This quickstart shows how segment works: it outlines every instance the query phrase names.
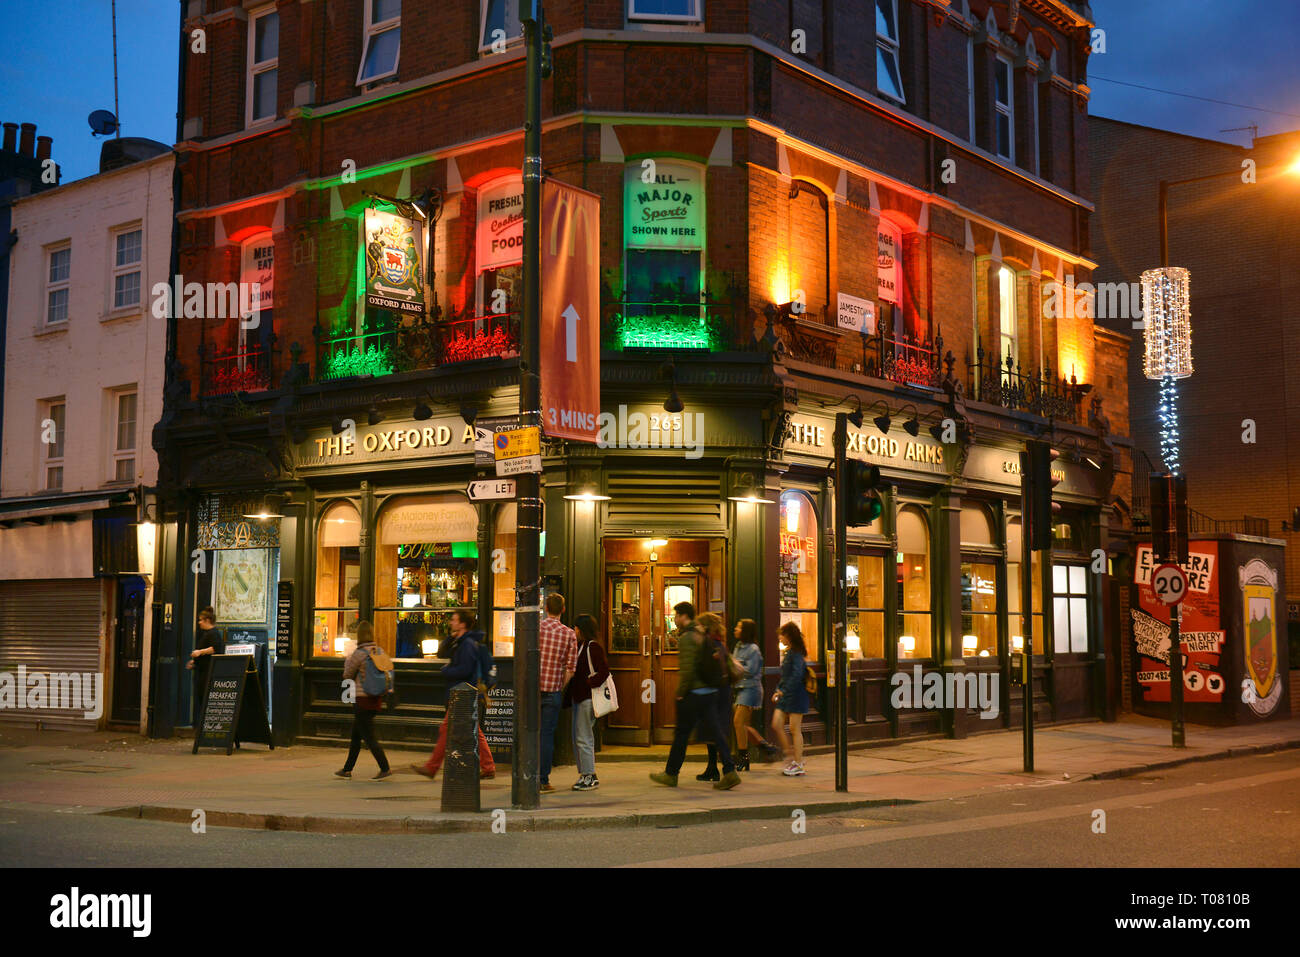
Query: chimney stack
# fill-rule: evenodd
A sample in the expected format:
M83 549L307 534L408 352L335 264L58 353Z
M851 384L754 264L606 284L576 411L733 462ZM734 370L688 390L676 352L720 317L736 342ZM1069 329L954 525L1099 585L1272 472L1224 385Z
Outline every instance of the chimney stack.
M37 144L36 157L37 161L42 163L51 157L52 137L43 135L37 137Z
M21 131L20 136L19 151L21 155L30 158L34 158L35 135L36 127L35 123L22 123L20 129Z
M14 122L5 122L3 125L4 130L3 137L3 152L12 153L16 151L16 143L18 124Z

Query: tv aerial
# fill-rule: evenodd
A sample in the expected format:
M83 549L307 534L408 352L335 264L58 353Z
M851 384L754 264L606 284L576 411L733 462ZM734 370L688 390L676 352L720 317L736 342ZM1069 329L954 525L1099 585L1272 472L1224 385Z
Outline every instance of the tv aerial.
M98 109L89 114L88 121L92 131L92 135L109 135L117 132L119 128L119 122L117 116L111 111L104 109Z

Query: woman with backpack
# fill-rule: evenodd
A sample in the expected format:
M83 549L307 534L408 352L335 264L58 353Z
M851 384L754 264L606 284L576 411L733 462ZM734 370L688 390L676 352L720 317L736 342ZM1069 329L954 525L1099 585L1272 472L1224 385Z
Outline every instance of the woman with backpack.
M597 621L592 615L579 615L573 624L579 640L576 669L567 689L566 703L573 706L573 732L579 779L571 788L576 791L592 790L599 786L594 764L595 742L594 730L595 719L591 692L603 684L610 674L603 649L597 641Z
M779 636L785 651L782 661L779 686L772 699L776 706L772 726L781 743L783 752L788 758L791 754L790 739L786 738L785 725L788 718L793 741L793 755L782 772L787 776L805 775L803 763L803 742L801 730L802 718L810 709L809 695L805 682L807 670L807 649L801 630L792 620L779 627Z
M483 631L475 629L476 620L472 611L456 610L450 613L451 639L444 644L445 655L451 661L441 669L440 675L452 685L462 682L480 685L480 701L485 701L486 689L495 683L494 666L490 675L484 675L481 648L486 641ZM445 718L440 727L438 740L428 762L410 765L415 772L430 778L435 778L444 759L450 722ZM481 714L478 730L478 745L480 764L480 778L495 778L495 765L482 728Z
M374 695L365 690L366 678L357 679L373 656L374 664L370 667L383 666L379 670L391 672L392 660L375 644L372 624L366 620L360 620L356 627L357 646L344 663L343 681L355 681L354 714L349 751L344 767L334 774L340 778L350 778L363 741L379 766L379 772L372 780L382 780L392 774L387 758L375 735L374 720L383 703L384 693Z

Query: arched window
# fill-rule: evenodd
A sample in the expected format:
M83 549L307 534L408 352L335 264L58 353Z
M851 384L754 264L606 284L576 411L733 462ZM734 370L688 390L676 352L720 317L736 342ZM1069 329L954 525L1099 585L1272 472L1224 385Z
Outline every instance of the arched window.
M385 504L379 515L375 552L374 626L377 643L394 657L417 659L436 656L437 644L450 635L450 612L463 611L477 616L478 594L478 512L460 495L446 495L401 496Z
M899 592L899 628L898 659L925 659L933 657L931 602L931 568L928 526L922 510L916 506L910 505L900 509L898 517L898 546L896 582Z
M362 585L360 577L360 542L361 520L356 507L349 501L338 501L328 506L321 515L316 536L316 571L312 652L314 656L338 657L350 652L358 618Z
M779 581L780 623L793 621L803 632L810 660L817 660L819 651L818 542L818 520L811 497L806 492L787 490L780 494L780 556Z
M988 510L982 505L964 505L960 514L960 536L963 554L961 567L962 607L961 654L966 657L998 658L997 632L997 580L998 562L994 547L995 540L993 525Z
M1019 366L1017 331L1016 288L1016 276L1013 270L1003 264L998 271L999 313L999 362L1005 371L1007 356L1013 357Z

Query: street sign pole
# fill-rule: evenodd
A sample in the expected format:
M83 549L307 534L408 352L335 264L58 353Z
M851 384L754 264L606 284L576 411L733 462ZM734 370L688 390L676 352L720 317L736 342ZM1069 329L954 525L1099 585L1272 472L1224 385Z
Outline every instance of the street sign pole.
M834 705L835 711L835 791L848 792L847 761L847 723L848 677L846 637L847 631L847 510L845 476L847 444L847 413L836 414L834 441L836 496L835 519L835 618L831 636L833 644L833 678L835 685Z
M1021 615L1024 622L1022 639L1023 669L1023 769L1027 774L1034 771L1033 726L1033 672L1032 668L1033 622L1033 495L1030 456L1027 451L1021 451L1020 456L1022 497L1021 506L1021 526L1022 536L1021 561Z
M539 538L541 522L540 476L530 471L518 475L515 622L514 676L516 700L512 778L512 803L515 808L529 810L540 806L540 653L538 639L540 611L540 573ZM526 48L523 189L523 312L520 331L521 348L519 406L521 427L540 426L540 216L542 173L541 146L541 88L546 24L540 0L518 0Z

